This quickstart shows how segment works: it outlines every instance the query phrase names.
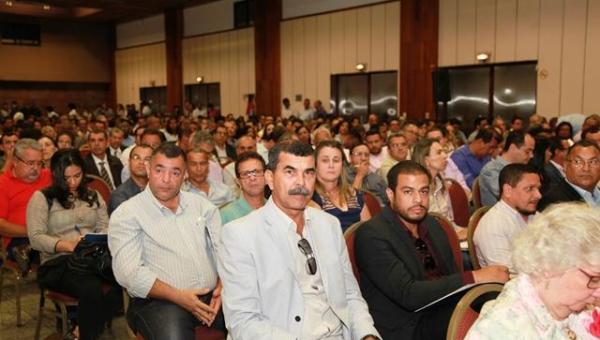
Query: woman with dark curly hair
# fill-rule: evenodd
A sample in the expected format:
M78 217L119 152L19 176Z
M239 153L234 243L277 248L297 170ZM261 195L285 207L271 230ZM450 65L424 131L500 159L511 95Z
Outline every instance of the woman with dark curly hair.
M82 159L78 151L72 149L56 151L51 160L53 183L45 189L34 193L27 207L27 229L32 248L41 251L41 263L38 278L45 287L73 296L79 300L77 323L66 337L85 339L95 339L99 337L106 323L111 319L119 305L120 289L114 282L108 282L95 273L84 273L70 269L67 264L67 260L85 234L103 232L107 232L108 220L106 204L98 192L88 188Z

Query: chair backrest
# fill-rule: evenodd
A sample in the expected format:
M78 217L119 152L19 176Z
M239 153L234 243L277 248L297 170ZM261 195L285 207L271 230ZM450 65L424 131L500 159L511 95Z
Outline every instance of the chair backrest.
M468 228L467 239L469 251L469 256L474 270L480 269L481 267L478 261L476 250L473 239L475 231L477 227L479 222L483 216L491 207L487 206L483 206L476 210L471 217L469 221Z
M354 275L357 281L359 281L359 272L356 264L354 252L354 246L355 232L364 222L360 221L353 224L345 230L344 235L349 257Z
M363 193L364 201L368 208L371 216L374 216L379 213L382 209L382 208L379 202L375 196L369 192L365 191L363 191Z
M472 190L472 198L473 204L475 209L480 209L478 208L482 207L481 197L479 179L477 178L473 181Z
M469 202L468 197L465 191L461 185L457 181L453 179L448 179L451 183L448 189L449 194L452 206L454 221L457 225L464 227L468 227L469 217Z
M496 299L499 293L502 291L503 285L499 283L488 283L486 284L479 285L469 290L461 299L455 308L450 320L447 332L446 340L460 340L464 339L469 330L479 316L482 307L485 302Z
M430 212L429 214L434 217L443 228L446 235L450 244L454 257L456 265L460 272L463 272L464 270L460 245L458 237L451 222L446 218L440 214Z
M89 174L85 175L89 179L88 186L91 189L98 191L104 200L107 206L108 206L110 200L111 192L112 191L109 185L101 178L97 176Z

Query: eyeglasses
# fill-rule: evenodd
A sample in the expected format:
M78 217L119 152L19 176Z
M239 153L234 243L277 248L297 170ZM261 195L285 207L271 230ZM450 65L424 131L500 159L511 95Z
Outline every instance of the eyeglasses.
M585 271L583 269L579 268L580 271L589 278L589 283L588 281L587 287L590 289L596 289L600 288L600 276L593 276L589 274Z
M316 274L317 269L317 265L315 257L314 257L312 249L308 241L304 238L303 238L298 242L298 246L301 251L307 258L307 265L309 274L312 275Z
M43 161L36 161L32 160L30 161L26 161L21 158L15 154L15 158L29 167L42 167L44 163Z
M359 157L369 157L370 154L365 152L353 152L352 155Z
M423 260L423 264L426 270L431 270L436 268L435 260L431 254L428 250L428 246L427 245L422 239L419 238L415 240L415 247L417 250L422 256Z
M262 177L264 174L264 169L252 169L254 170L245 171L240 173L239 176L242 179L248 179L251 177Z
M595 168L599 166L600 166L600 159L596 158L594 158L589 160L585 160L578 158L574 158L576 159L571 159L570 161L576 169L577 168L583 168L586 164L591 168Z
M138 155L135 155L131 156L131 159L137 161L150 162L151 158L152 157L145 157L143 158Z
M407 144L393 143L391 145L390 143L390 148L396 149L395 148L403 149L407 149L408 147L408 145Z

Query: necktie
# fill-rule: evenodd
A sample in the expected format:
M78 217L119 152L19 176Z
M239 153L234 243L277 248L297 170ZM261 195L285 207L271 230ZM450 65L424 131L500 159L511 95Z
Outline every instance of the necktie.
M99 163L101 172L100 170L100 172L101 178L108 184L112 191L113 188L114 190L114 186L106 169L104 165L105 163L106 162L102 161L100 162Z

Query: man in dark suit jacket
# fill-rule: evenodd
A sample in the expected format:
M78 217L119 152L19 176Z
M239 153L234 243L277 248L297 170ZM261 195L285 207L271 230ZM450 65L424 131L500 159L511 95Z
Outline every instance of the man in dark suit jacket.
M567 153L569 148L569 140L556 137L551 139L549 144L549 149L551 153L551 160L544 167L544 173L542 187L542 193L545 193L550 188L551 184L560 182L564 180L564 167Z
M122 143L124 139L124 132L117 127L113 127L110 131L110 134L108 142L108 146L106 149L107 154L115 157L120 159L122 152L126 147Z
M540 211L544 210L548 206L555 203L577 201L584 201L591 205L596 206L600 205L600 191L597 186L600 180L600 148L596 143L584 140L576 143L569 149L565 163L565 179L552 183L544 194L538 206Z
M426 169L413 161L401 161L392 168L388 174L389 187L386 191L391 205L356 230L355 241L355 256L360 274L360 285L363 296L367 302L376 327L383 339L444 339L451 314L460 296L458 295L440 302L419 312L414 311L469 283L504 282L508 280L508 269L504 266L491 266L472 272L460 272L456 265L451 246L443 229L435 219L427 214L429 204L430 176Z
M91 153L83 159L86 173L102 177L113 190L121 184L121 172L123 168L121 161L117 158L107 154L108 136L105 130L94 130L90 132L88 139L88 144L90 145ZM100 171L101 162L107 172L108 178L103 177L101 169Z

